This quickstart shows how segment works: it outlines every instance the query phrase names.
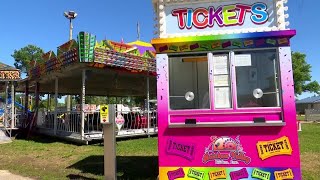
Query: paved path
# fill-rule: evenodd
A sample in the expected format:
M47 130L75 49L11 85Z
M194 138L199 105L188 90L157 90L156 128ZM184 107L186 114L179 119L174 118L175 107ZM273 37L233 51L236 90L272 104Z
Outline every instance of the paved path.
M0 180L33 180L30 178L28 178L13 174L6 170L0 170Z

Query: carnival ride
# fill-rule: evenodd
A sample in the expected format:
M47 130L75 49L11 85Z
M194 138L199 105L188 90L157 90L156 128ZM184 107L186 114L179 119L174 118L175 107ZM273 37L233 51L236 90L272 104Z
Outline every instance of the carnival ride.
M39 102L35 102L35 118L26 117L30 122L32 129L45 134L62 137L87 143L90 140L103 138L102 127L100 120L99 112L86 112L85 107L85 96L101 96L116 97L143 96L149 99L149 95L156 95L156 76L155 51L151 44L139 40L130 43L118 42L107 40L97 41L95 35L85 32L80 32L77 37L77 40L70 40L57 48L57 53L50 51L44 54L41 61L32 61L31 67L28 71L28 77L20 81L17 88L17 92L24 92L26 97L33 91L37 100L40 94L54 95L55 111L43 110L38 109ZM143 118L140 114L129 112L132 114L122 127L117 133L119 137L123 137L139 135L151 135L157 133L157 124L150 121L150 117L154 117L146 108L146 112L143 112ZM57 106L57 99L58 95L81 95L81 109L68 111L64 110L59 110Z

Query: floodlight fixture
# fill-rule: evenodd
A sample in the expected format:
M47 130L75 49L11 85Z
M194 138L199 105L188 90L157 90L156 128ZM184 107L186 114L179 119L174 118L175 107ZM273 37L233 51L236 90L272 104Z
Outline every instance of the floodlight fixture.
M64 15L66 18L72 20L70 19L75 19L77 15L78 14L74 11L68 11L63 13L65 14Z

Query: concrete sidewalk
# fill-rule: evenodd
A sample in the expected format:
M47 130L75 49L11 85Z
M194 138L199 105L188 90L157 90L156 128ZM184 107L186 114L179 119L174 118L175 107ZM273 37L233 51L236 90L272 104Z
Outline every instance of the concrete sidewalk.
M17 175L13 174L6 170L0 170L0 180L33 180L33 179L25 177L24 177Z

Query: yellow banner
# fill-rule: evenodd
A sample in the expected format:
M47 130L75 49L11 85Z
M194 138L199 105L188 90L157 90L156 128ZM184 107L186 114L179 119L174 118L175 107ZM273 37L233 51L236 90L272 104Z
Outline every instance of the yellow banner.
M227 177L226 169L222 169L220 170L211 171L210 170L209 175L210 180L222 179L226 179Z
M257 149L259 154L259 157L263 160L264 160L271 157L279 155L291 155L292 153L292 148L289 140L288 137L284 136L280 138L275 140L267 141L258 141L257 145Z
M282 180L293 179L294 177L292 170L289 168L289 169L282 171L276 171L274 172L275 178L275 180Z

